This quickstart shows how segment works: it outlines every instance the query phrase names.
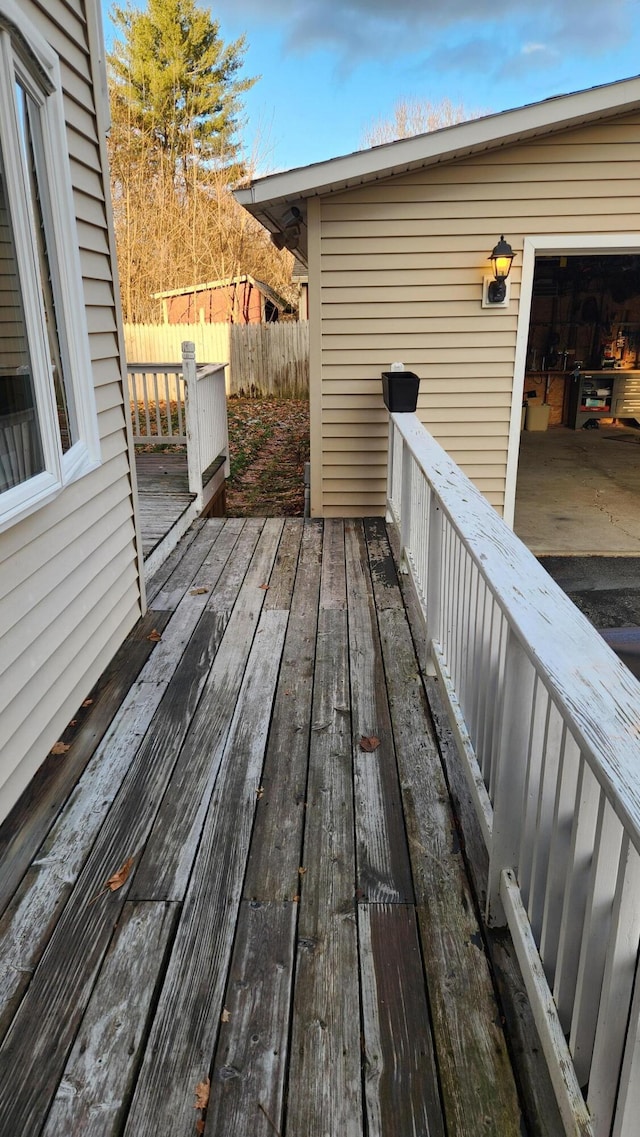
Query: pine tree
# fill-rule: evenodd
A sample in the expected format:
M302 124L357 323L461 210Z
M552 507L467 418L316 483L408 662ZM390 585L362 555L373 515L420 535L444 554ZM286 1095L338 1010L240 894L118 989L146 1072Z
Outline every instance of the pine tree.
M270 283L280 293L291 298L291 254L275 250L263 228L232 198L231 185L247 172L238 157L243 95L256 80L241 77L245 46L244 37L226 45L219 36L219 24L193 0L148 0L144 11L128 3L111 14L120 36L108 58L112 125L108 137L112 194L124 316L129 323L161 320L161 304L151 296L155 292L249 273Z
M113 10L112 19L120 35L108 57L113 120L122 145L126 139L129 158L142 158L149 167L167 162L175 175L187 185L194 166L200 170L222 165L227 166L237 158L242 93L247 91L257 80L239 76L246 47L244 37L226 45L219 36L219 23L193 0L148 0L146 9L141 11L131 3Z

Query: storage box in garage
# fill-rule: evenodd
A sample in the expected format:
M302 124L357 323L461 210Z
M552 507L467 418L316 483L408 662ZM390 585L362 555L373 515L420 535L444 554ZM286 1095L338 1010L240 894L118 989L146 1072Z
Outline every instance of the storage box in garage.
M530 431L544 431L548 430L550 412L551 408L548 404L529 404L527 410L525 430Z

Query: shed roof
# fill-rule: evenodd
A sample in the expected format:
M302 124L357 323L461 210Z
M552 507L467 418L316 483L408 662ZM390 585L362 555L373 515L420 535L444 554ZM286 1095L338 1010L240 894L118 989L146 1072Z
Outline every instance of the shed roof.
M167 299L175 296L188 295L198 292L215 290L239 284L248 283L255 287L278 308L284 311L289 311L291 307L290 303L264 282L259 280L248 274L240 276L202 283L161 292L153 293L151 298L162 299Z
M293 207L301 214L300 241L294 252L299 259L306 260L306 200L311 197L330 194L390 177L481 153L632 111L640 106L640 75L630 78L545 100L335 158L256 179L248 186L234 192L237 200L269 230L274 233L285 229Z

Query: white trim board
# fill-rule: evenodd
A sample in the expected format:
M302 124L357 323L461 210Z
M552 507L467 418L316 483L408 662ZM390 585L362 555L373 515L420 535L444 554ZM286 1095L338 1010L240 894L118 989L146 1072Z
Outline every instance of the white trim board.
M623 233L625 234L543 235L524 237L520 294L508 448L503 519L512 529L514 522L517 474L520 444L521 412L524 387L525 369L530 320L534 269L536 254L571 255L588 255L600 253L614 254L640 252L640 233Z

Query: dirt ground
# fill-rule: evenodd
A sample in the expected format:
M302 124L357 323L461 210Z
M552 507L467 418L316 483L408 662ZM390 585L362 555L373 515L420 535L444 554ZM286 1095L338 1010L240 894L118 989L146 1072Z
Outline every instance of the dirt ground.
M227 483L226 504L227 516L302 516L304 512L304 465L309 457L309 409L307 401L229 398L228 405L231 475Z

